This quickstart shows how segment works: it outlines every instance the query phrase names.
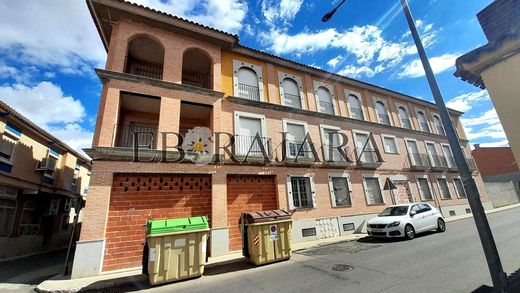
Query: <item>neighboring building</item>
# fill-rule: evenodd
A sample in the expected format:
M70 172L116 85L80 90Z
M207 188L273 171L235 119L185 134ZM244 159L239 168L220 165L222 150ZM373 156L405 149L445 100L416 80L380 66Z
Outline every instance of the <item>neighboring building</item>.
M425 201L441 207L446 216L469 213L469 206L435 104L373 85L350 79L242 46L236 36L147 8L122 1L88 0L87 4L108 53L106 68L96 70L103 84L98 116L92 149L86 150L93 159L93 171L90 191L85 210L83 230L76 250L73 277L96 275L102 272L141 266L147 219L208 215L211 227L209 251L212 257L240 250L242 245L238 222L241 212L275 209L290 210L293 217L292 241L298 242L342 235L362 230L366 220L394 202ZM179 132L186 135L188 148L199 149L197 134L209 146L218 142L218 137L189 130L203 126L214 132L225 132L235 135L235 146L219 153L220 163L203 164L162 162L133 162L132 132L140 131L136 138L139 145L152 145L154 150L144 152L143 158L161 157L164 145L170 146L169 160L177 154L172 147L176 142L175 135L161 136L162 132ZM449 110L470 166L476 170L460 120L461 111ZM346 160L338 150L330 154L321 147L345 142L338 132L348 138ZM480 176L474 174L485 208L491 207ZM230 154L243 158L250 148L254 163L232 162ZM399 188L392 193L383 188L388 178ZM291 158L298 156L298 149L304 150L298 162L281 160L285 156ZM261 159L262 148L271 154L268 163ZM307 133L314 145L304 141ZM220 140L220 146L228 144L228 139ZM284 144L280 132L287 132ZM314 164L315 155L321 161Z
M488 40L488 43L458 58L456 62L457 68L455 75L476 86L488 90L517 162L520 161L520 131L518 131L518 113L520 113L520 23L520 0L496 0L477 14L481 26Z
M0 101L0 245L0 260L8 259L54 249L66 247L69 243L76 206L81 203L86 195L89 183L90 163L87 159L4 103Z
M520 202L520 172L519 167L512 152L510 147L481 147L477 143L472 153L481 176L482 176L485 186L494 207L498 207L518 203Z

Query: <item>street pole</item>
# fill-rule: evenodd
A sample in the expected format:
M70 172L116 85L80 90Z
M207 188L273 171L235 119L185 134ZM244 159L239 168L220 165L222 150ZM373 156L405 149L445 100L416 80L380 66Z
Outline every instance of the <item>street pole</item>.
M505 292L507 285L507 279L503 269L496 245L486 216L480 199L480 195L463 153L456 133L450 117L427 56L406 0L400 0L408 24L424 69L433 96L439 112L443 126L447 135L461 179L465 188L468 200L486 258L493 283L494 289L498 292Z
M439 112L444 129L447 135L450 146L462 181L466 192L469 203L485 255L495 291L498 292L506 292L507 286L507 278L504 272L495 242L480 199L480 195L463 153L456 133L451 120L440 90L437 83L427 56L408 5L407 0L400 0L408 24L417 49L433 96ZM345 1L341 1L336 7L323 16L322 21L324 22L328 21Z

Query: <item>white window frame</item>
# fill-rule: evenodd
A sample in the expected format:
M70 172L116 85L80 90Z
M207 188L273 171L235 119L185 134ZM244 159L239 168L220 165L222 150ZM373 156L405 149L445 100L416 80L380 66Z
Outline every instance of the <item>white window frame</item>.
M313 209L317 208L317 204L316 193L315 185L313 180L313 176L309 174L291 174L287 176L286 182L287 194L288 206L289 210L299 210L303 209L303 210L312 208ZM310 185L311 199L312 207L299 207L297 208L294 206L292 190L292 184L291 179L294 177L300 177L309 178Z
M445 136L446 136L446 131L443 124L439 114L435 113L431 113L432 119L432 123L435 129L435 131L438 135ZM435 124L435 117L437 117L438 118L442 128L444 130L444 134L438 132L437 127Z
M0 157L0 161L1 161L10 165L12 165L14 161L15 157L16 150L19 142L20 137L5 129L4 133L1 135L1 139L8 141L10 141L13 143L13 147L10 159L4 158L5 157Z
M283 132L288 132L287 125L288 124L299 125L304 127L305 134L306 136L309 132L308 130L308 126L307 122L303 121L288 119L284 119L282 120L283 126ZM290 155L289 146L287 142L286 149L287 155L286 153L287 158L295 158L295 157ZM305 156L302 158L310 158L309 156Z
M371 139L370 141L370 136L371 132L360 130L353 129L352 132L353 137L354 141L353 140L354 145L354 149L356 156L356 160L359 160L363 159L359 157L358 150L356 144L357 139L356 138L357 136L355 135L360 134L364 134L368 136L369 144L376 152L378 149L376 144L375 143L375 138L373 143Z
M387 154L399 155L400 153L399 147L397 141L397 137L394 135L381 134L381 140L383 148L384 153ZM387 152L386 148L385 147L385 143L384 139L387 138L393 139L396 147L396 153Z
M267 132L265 115L263 115L252 113L239 111L235 111L234 114L234 135L236 136L241 134L239 134L240 124L240 119L241 117L253 119L259 119L261 123L261 127L262 135L261 137L268 137ZM266 152L270 151L266 147ZM241 155L243 154L238 154Z
M239 92L238 87L239 80L238 77L238 72L240 68L245 67L246 67L255 71L258 80L259 96L261 102L265 102L264 93L262 71L262 66L245 62L240 60L233 60L233 74L234 94L235 96L239 97L238 92Z
M322 144L322 152L324 160L328 160L328 148L327 151L324 147L325 143L325 131L327 130L331 130L339 132L337 133L342 133L341 129L340 127L322 124L319 125L320 129L320 136ZM343 157L339 158L343 161L344 161L344 158ZM339 136L342 138L343 138L341 135Z
M352 194L352 186L350 178L350 175L347 173L329 173L328 176L328 180L329 190L331 201L332 207L351 207L353 203ZM336 200L334 192L334 188L332 178L346 178L349 190L348 191L350 199L351 204L349 205L343 205L337 206L336 204Z
M323 113L319 111L319 103L318 88L320 87L324 87L330 92L331 96L331 102L333 106L333 112L335 112L331 115L339 115L336 104L336 99L333 85L326 83L317 81L313 81L314 85L314 91L315 101L317 112ZM327 114L329 113L324 113Z
M459 177L461 176L452 176L452 182L458 199L467 199L468 194L467 193L464 186L461 178ZM455 179L456 179L460 180L463 189L466 196L467 197L461 197L459 192L455 183ZM479 193L480 195L480 192Z
M433 201L435 200L435 196L433 190L432 185L427 175L416 175L415 178L416 179L416 183L421 200L421 202L426 202ZM425 198L419 183L419 178L423 178L427 181L430 192L432 199L425 199Z
M398 103L396 103L396 106L397 116L399 120L399 124L401 127L402 128L406 129L402 123L401 118L399 114L399 108L402 107L404 108L407 114L408 118L408 119L410 122L411 130L413 130L415 129L414 126L410 112L408 106L404 104Z
M373 206L382 205L386 205L385 197L384 194L383 189L381 186L381 178L379 174L362 174L362 181L365 195L365 199L367 206ZM369 203L368 195L367 190L368 189L365 178L376 178L378 179L379 187L380 190L383 203Z
M374 107L374 111L376 112L376 116L377 122L378 123L382 125L387 125L382 123L381 124L379 117L379 113L377 109L376 103L379 102L381 102L384 106L386 111L386 115L388 115L390 124L389 126L394 126L393 118L390 111L389 104L386 100L386 99L373 96L372 99L373 99Z
M283 83L284 79L288 78L293 79L296 83L299 89L300 99L302 107L301 109L306 109L304 92L302 78L298 76L293 75L283 72L279 71L278 73L279 87L281 103L283 105L285 105L285 95L283 87Z
M417 120L419 127L419 131L427 133L432 133L430 125L427 114L426 114L427 112L423 109L417 109L416 107L415 111ZM421 122L419 118L419 112L423 113L424 117L426 121L426 123L428 127L427 131L424 131L421 126Z
M357 92L350 90L345 90L345 99L347 107L349 114L349 118L357 120L358 120L360 119L352 118L351 115L351 109L350 105L348 101L348 97L351 95L353 95L357 97L359 101L361 108L363 116L363 117L364 118L359 121L365 121L367 120L367 116L364 105L363 104L363 100L362 95L358 92Z
M439 195L441 200L448 200L453 199L451 190L450 189L450 185L448 179L445 175L440 175L442 176L436 176L437 186L437 187L439 191ZM448 190L448 196L450 197L444 198L443 196L441 186L439 182L439 179L443 179L447 182L446 183Z

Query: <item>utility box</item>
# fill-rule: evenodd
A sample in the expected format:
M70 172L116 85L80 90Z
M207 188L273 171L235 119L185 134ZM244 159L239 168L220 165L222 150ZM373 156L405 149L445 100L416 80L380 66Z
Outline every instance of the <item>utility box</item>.
M253 212L243 213L241 218L243 237L244 241L243 246L243 255L253 264L258 265L270 263L289 259L291 255L291 237L292 219L290 214L283 210L271 210L269 211Z
M151 285L166 283L199 276L203 274L206 257L207 243L209 227L207 218L204 216L163 220L153 220L148 222L147 244L148 248L148 270L149 280Z

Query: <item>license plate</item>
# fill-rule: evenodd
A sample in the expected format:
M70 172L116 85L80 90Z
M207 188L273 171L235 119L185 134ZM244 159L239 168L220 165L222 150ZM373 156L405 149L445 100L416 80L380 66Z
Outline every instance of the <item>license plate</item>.
M372 231L375 232L381 232L384 230L380 229L376 229L372 228Z

